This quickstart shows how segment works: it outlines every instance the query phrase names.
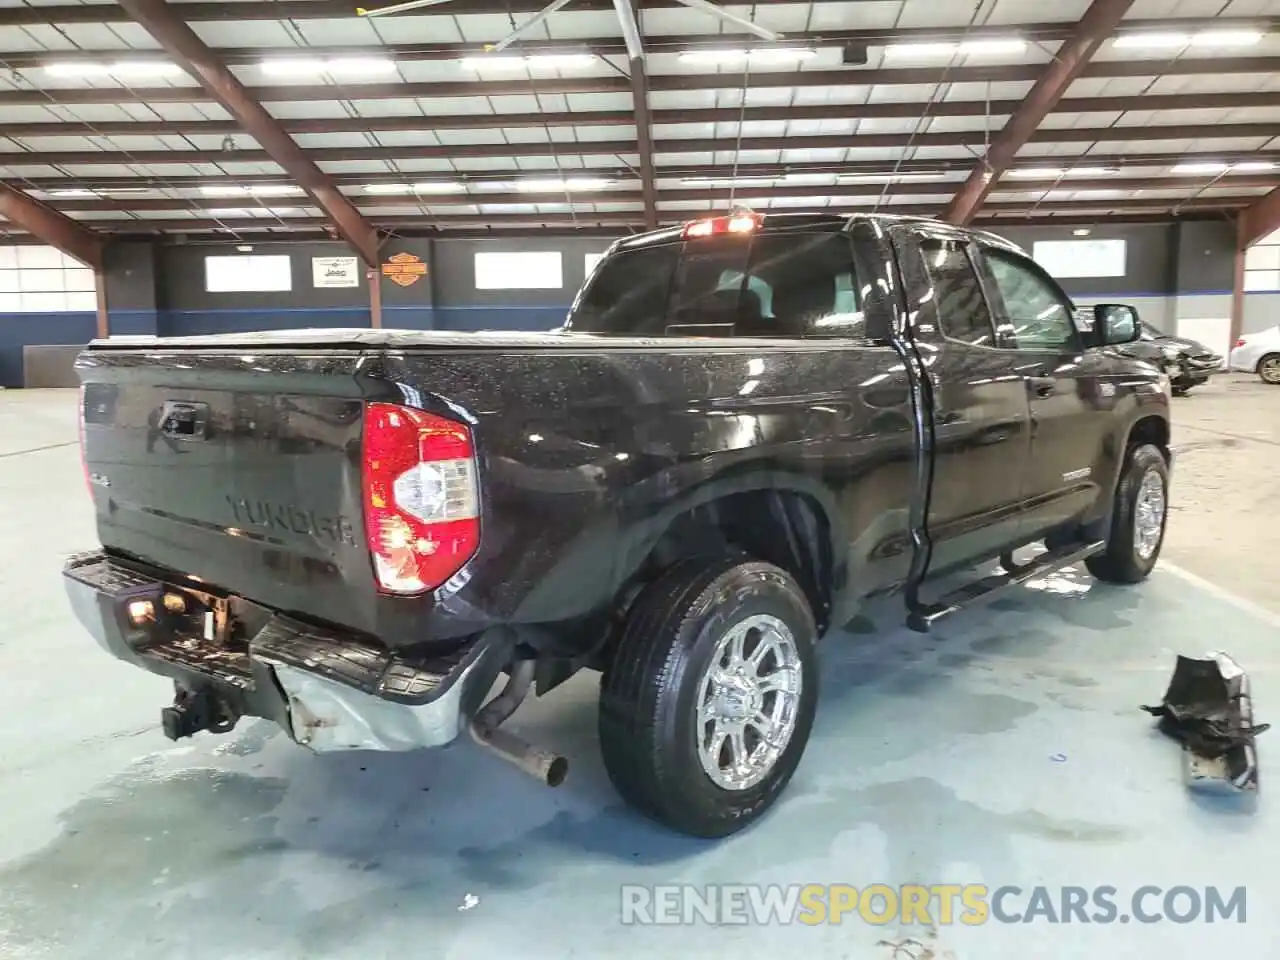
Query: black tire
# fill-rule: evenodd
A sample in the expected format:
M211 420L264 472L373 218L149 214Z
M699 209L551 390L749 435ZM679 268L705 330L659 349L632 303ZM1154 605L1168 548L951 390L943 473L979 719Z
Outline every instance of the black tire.
M1111 527L1106 551L1086 559L1086 565L1091 574L1101 581L1122 584L1133 584L1146 579L1157 562L1163 545L1168 509L1169 469L1164 455L1157 446L1146 444L1129 447L1115 494ZM1138 546L1135 525L1135 517L1139 495L1145 479L1151 472L1159 476L1164 499L1164 507L1160 522L1160 534L1153 551L1144 557Z
M1272 353L1263 356L1259 361L1257 367L1257 372L1263 382L1273 385L1280 385L1280 354Z
M702 838L721 838L747 827L775 802L795 773L809 737L818 701L817 629L805 594L790 575L775 566L741 557L684 560L643 591L634 603L623 633L602 678L599 723L601 747L607 774L624 800L644 814L678 832ZM776 618L791 632L801 683L791 736L761 782L744 789L726 789L714 781L699 758L697 709L704 679L720 640L745 619L760 615Z
M1191 387L1173 387L1171 392L1174 397L1186 397Z

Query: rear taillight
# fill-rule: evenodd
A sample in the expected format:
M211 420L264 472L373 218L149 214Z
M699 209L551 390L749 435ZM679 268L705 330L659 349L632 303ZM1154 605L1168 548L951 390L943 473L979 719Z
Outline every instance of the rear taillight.
M480 536L479 504L474 445L468 426L418 409L383 403L368 403L364 415L363 484L366 537L381 592L407 596L435 589L456 573L475 553Z
M1242 347L1246 345L1247 339L1242 337L1236 341L1235 346L1237 348Z

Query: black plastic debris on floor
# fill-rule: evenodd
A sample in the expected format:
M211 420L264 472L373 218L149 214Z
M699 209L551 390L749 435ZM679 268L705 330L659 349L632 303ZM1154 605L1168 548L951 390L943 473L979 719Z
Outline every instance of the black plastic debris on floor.
M1255 737L1269 728L1269 724L1255 725L1248 677L1236 662L1224 653L1212 653L1205 660L1179 656L1174 673L1160 706L1142 706L1143 710L1159 718L1159 730L1182 743L1188 784L1195 787L1225 785L1242 791L1258 789L1258 770Z

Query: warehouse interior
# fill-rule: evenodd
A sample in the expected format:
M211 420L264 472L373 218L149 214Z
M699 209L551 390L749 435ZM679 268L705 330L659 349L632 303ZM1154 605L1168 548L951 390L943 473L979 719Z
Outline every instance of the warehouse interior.
M1280 842L1268 796L1195 796L1183 781L1176 746L1138 708L1161 700L1176 658L1225 650L1249 671L1260 722L1268 721L1280 679L1273 642L1280 619L1280 569L1270 528L1279 491L1280 386L1226 361L1243 341L1280 329L1280 0L768 0L415 0L358 5L341 0L0 0L0 612L0 694L9 708L0 729L0 957L327 958L629 955L764 956L805 945L824 956L896 960L1155 955L1178 958L1272 949L1279 882L1265 859L1238 855ZM265 720L171 744L156 719L167 681L109 660L83 632L67 606L59 573L67 556L98 545L79 454L78 356L92 339L352 328L425 332L554 331L616 240L745 207L757 212L927 217L998 233L1034 257L1078 304L1131 303L1149 329L1201 342L1224 362L1208 383L1172 400L1174 474L1164 557L1147 583L1122 592L1070 567L922 636L904 628L900 601L883 597L822 641L823 701L805 758L784 800L751 829L718 843L677 836L622 807L596 754L597 676L584 674L517 712L513 728L573 759L571 778L552 791L465 743L417 753L314 755ZM624 917L635 891L802 885L963 885L1063 889L1247 890L1249 914L1213 925L1196 911L1158 921L870 922L865 913L809 924Z

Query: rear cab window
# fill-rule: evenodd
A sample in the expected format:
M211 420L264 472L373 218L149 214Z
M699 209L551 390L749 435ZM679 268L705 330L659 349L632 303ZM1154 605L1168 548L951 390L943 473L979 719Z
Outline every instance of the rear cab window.
M576 302L567 328L575 332L617 336L690 336L786 338L867 336L851 241L847 234L834 232L762 232L755 235L696 238L621 250L603 261Z

